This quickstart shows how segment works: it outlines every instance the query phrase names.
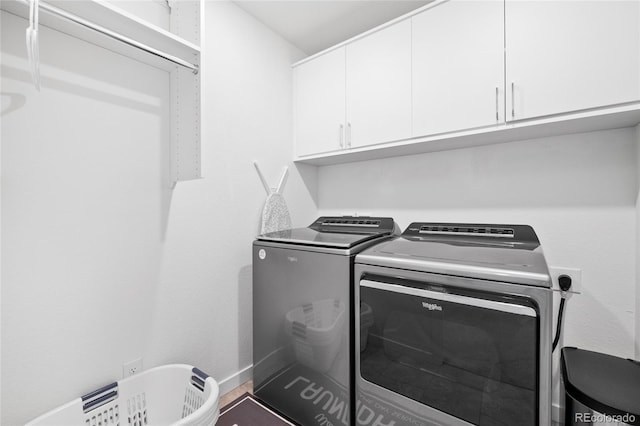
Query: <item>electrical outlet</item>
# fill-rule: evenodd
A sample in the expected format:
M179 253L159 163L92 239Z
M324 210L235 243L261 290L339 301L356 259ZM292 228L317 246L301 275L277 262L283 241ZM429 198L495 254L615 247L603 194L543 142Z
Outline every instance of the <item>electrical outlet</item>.
M574 293L579 294L582 292L581 285L581 269L563 267L549 266L549 270L552 280L552 289L555 291L561 291L559 285L558 281L558 277L562 275L568 275L572 280L571 287L567 293Z
M138 373L142 371L142 358L139 358L132 361L123 364L123 377L128 377Z

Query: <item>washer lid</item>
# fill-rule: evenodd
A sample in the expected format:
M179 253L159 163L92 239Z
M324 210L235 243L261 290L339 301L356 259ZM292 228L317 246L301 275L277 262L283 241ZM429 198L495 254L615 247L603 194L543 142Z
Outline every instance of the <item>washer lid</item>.
M363 217L341 216L339 217L321 217L317 219L307 228L296 228L259 235L257 240L294 244L346 249L352 248L360 243L394 233L395 223L392 218L384 217Z
M366 241L379 237L381 234L367 234L341 233L321 231L317 231L309 228L296 228L287 230L273 232L257 236L257 240L295 244L328 247L347 249Z
M432 224L414 223L407 228L401 237L381 243L366 250L357 256L356 263L460 276L544 287L551 287L548 269L541 248L533 230L529 226L500 225ZM493 235L490 230L495 230Z

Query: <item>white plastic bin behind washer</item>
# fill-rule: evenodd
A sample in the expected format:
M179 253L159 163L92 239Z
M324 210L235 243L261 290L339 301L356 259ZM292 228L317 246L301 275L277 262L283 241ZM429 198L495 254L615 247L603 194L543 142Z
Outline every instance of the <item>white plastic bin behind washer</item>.
M215 426L219 412L219 389L216 381L200 370L189 365L176 364L157 367L129 377L98 389L57 408L29 422L26 426L101 426L122 425L141 426L146 425Z
M292 337L295 355L298 362L321 373L328 372L340 348L341 334L345 318L345 305L341 301L333 299L325 299L301 306L290 311L286 314L285 329L288 335Z

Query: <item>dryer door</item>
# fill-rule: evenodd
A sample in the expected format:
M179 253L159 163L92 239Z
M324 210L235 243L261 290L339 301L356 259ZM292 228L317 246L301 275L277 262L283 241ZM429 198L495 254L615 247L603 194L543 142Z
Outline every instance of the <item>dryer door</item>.
M392 280L388 282L361 280L359 289L360 303L359 380L373 397L386 402L391 407L406 407L408 412L419 413L420 420L412 419L405 424L441 422L445 424L500 425L537 425L538 409L537 393L538 387L538 312L527 299L492 294L421 282ZM365 413L358 413L359 424L366 424Z

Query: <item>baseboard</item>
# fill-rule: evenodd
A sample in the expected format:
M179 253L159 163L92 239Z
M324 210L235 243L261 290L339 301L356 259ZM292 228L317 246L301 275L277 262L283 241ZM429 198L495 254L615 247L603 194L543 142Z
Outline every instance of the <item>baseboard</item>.
M218 384L220 391L220 395L223 395L252 379L252 371L253 365L249 365L236 373L218 382Z
M279 347L259 360L254 360L254 364L253 375L254 385L259 384L264 384L277 373L282 370L290 364L290 359L288 362L285 355L285 347Z

